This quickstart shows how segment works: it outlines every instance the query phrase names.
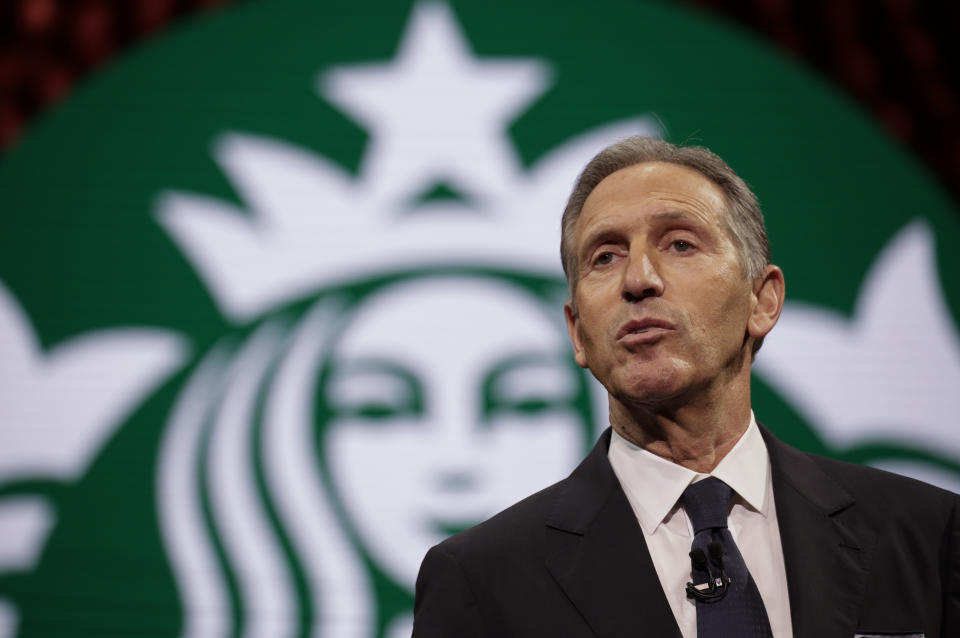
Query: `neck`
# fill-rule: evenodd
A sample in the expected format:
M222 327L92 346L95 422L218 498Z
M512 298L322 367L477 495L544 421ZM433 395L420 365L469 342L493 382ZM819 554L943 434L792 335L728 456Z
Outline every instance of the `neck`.
M710 473L734 446L750 424L750 396L749 375L746 379L710 396L702 396L692 401L687 400L678 405L674 401L655 404L626 404L610 395L610 418L613 428L627 440L665 459L698 472Z

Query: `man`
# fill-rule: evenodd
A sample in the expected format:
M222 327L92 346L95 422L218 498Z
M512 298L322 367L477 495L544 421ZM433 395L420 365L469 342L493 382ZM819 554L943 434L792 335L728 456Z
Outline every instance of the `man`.
M605 149L588 164L575 186L563 216L561 253L571 292L565 313L576 362L591 371L608 391L611 427L572 475L479 525L434 547L423 560L416 590L414 637L601 636L659 637L764 636L811 638L850 636L960 637L960 498L955 494L884 472L807 455L780 442L754 420L750 405L750 363L781 312L785 290L783 272L771 263L762 215L750 189L718 156L703 148L680 148L656 139L632 138Z

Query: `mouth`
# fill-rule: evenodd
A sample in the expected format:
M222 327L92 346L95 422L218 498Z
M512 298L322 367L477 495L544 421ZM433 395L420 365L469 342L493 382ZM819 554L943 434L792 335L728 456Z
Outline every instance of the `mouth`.
M671 322L657 318L649 317L645 318L629 320L620 327L616 335L616 341L644 342L651 341L658 339L668 332L675 330L675 326Z

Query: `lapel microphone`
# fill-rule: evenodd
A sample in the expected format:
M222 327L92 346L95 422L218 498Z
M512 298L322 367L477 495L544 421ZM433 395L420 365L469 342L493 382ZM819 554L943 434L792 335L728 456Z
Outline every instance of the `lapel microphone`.
M712 540L707 547L710 557L709 564L706 555L702 549L698 547L693 549L689 554L695 571L705 572L709 575L707 582L698 585L688 582L686 586L687 597L706 602L716 602L720 600L726 595L731 579L725 575L723 568L722 548L718 542Z

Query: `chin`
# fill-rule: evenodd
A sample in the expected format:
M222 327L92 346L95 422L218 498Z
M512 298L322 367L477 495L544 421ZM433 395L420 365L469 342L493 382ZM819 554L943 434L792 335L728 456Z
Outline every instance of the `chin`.
M672 361L657 363L646 363L634 370L629 371L619 382L615 381L613 385L607 387L611 394L624 404L635 404L646 405L665 402L683 395L689 385L686 370L687 366L682 366Z

